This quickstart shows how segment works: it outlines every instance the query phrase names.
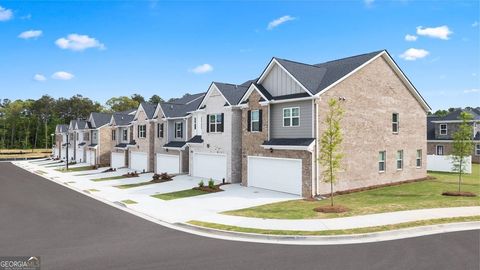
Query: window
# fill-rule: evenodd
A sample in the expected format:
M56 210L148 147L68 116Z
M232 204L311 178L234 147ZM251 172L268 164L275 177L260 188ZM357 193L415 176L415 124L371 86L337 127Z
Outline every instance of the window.
M116 130L112 130L111 133L111 137L112 141L115 140L116 140Z
M164 125L163 123L160 124L159 122L157 125L157 137L159 138L163 138L163 131L164 133L163 129Z
M386 167L385 163L386 155L386 151L380 151L379 153L378 164L379 168L379 172L385 172Z
M480 156L480 144L476 144L475 151L475 155Z
M197 117L194 117L193 120L193 129L196 130L197 128Z
M182 138L183 136L183 123L181 122L176 122L175 125L175 138Z
M213 115L208 115L208 128L210 128L206 131L211 132L223 132L223 114L211 114Z
M392 132L394 133L398 133L399 131L399 114L397 113L393 113L392 116Z
M283 126L286 127L295 127L299 126L300 111L301 110L297 107L293 108L284 108L283 111Z
M397 170L402 170L403 168L403 150L399 150L397 151L396 160L396 164Z
M418 168L422 167L422 150L420 149L416 151L416 167Z
M440 124L440 135L447 135L447 124Z
M137 137L140 138L146 138L146 125L139 125L137 129Z
M79 138L79 133L76 133L76 139L78 142Z
M89 133L87 132L85 132L83 136L84 136L84 140L87 140L88 142L89 138Z
M260 130L260 115L259 110L253 110L255 111L251 111L251 124L250 122L251 127L251 131L255 132L259 132Z
M92 138L93 140L97 140L97 133L95 132L92 133Z
M123 132L123 141L128 141L128 131L129 130L125 129L121 132Z
M436 155L444 155L444 146L442 145L437 145L436 148Z

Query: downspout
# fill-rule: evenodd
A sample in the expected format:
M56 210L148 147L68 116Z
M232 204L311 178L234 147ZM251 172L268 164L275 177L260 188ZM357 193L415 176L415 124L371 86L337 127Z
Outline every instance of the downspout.
M314 178L315 186L315 196L317 196L319 192L318 193L318 188L319 170L320 172L319 164L316 159L316 158L318 154L318 142L319 142L318 138L319 134L318 130L319 110L319 106L318 104L320 100L320 98L316 98L318 99L314 99L314 106L315 110L314 121L314 137L316 142L314 150L315 151L314 155L315 163L315 180Z

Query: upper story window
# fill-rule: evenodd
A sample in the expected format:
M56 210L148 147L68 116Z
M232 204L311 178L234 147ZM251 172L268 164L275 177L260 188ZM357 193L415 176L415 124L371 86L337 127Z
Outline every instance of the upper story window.
M78 142L79 138L79 133L76 133L76 139Z
M146 138L146 125L139 125L137 129L137 137L140 138Z
M397 170L402 170L403 168L403 150L399 150L397 151L396 160L396 164L397 162L396 166Z
M183 136L183 122L176 122L175 125L175 138L182 138Z
M447 135L447 124L440 124L440 135Z
M164 123L157 123L157 138L163 138L164 134L163 136L164 132Z
M197 117L194 117L193 120L193 129L196 130L197 128Z
M397 113L393 113L392 116L392 132L394 133L398 133L399 131L399 114Z
M125 128L122 132L122 137L123 141L128 141L128 130L126 129Z
M379 172L385 172L386 168L386 151L380 151L379 154L378 160L378 164Z
M299 107L294 107L290 108L284 108L283 111L283 126L286 127L295 127L299 126L300 115L300 111Z
M254 110L252 111L251 112L251 122L250 120L251 130L253 132L259 132L260 130L260 110Z
M416 151L416 167L418 168L422 167L422 150L420 149Z
M95 132L92 133L92 138L93 140L97 140L97 133Z
M480 156L480 144L476 144L475 151L475 155Z
M112 130L111 135L112 142L114 140L116 140L116 130Z
M89 140L89 133L87 132L86 131L83 135L84 140Z
M218 132L222 132L224 131L223 126L224 121L223 120L223 113L221 114L215 114L207 115L207 121L208 119L207 128L207 132L214 132L212 133Z
M436 148L436 155L444 155L444 146L442 145L437 145Z

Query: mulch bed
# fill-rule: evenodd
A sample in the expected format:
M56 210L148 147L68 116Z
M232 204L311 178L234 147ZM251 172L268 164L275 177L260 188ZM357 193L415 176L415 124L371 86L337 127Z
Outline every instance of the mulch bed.
M443 197L444 196L456 196L471 197L475 197L478 196L474 193L470 192L464 192L452 191L442 192Z
M197 187L193 188L193 189L202 191L210 193L213 193L223 191L220 187L220 185L216 185L212 188L211 188L207 186L201 187Z
M135 177L139 177L139 174L137 173L128 173L121 176L123 176L129 178Z
M330 205L326 205L328 206L323 206L315 208L314 207L314 211L318 212L327 213L341 213L349 211L350 209L346 207L341 205L336 205L332 206Z

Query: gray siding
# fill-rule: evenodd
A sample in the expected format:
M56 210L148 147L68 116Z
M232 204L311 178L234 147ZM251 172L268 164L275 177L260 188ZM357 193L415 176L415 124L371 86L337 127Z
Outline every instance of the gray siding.
M91 136L91 143L94 144L98 144L99 139L98 137L99 135L98 130L93 130Z
M305 101L301 101L284 103L272 104L270 108L271 112L270 117L270 126L271 138L312 138L312 110L313 106L311 100L307 100ZM296 127L283 127L283 108L288 108L291 107L300 107L300 125Z
M187 124L185 120L175 119L177 120L168 120L168 141L186 141L186 134ZM175 122L183 122L183 137L181 138L175 138ZM188 128L190 128L189 126Z

